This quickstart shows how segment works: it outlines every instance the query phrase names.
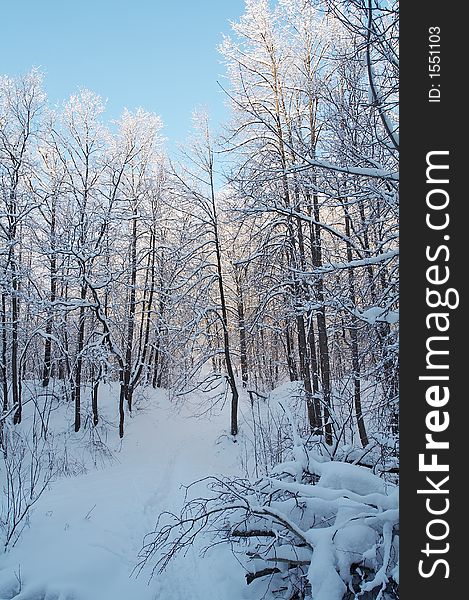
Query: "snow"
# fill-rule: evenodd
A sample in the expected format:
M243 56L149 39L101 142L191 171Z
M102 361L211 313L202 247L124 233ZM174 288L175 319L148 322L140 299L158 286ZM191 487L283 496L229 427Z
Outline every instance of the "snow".
M389 261L399 256L399 249L396 248L374 256L370 256L362 259L357 259L346 262L337 263L337 262L327 264L308 273L309 274L321 274L341 270L375 265ZM374 317L374 320L369 322L374 323L379 316L381 320L385 320L380 317L389 311L380 307L372 307L362 313L357 313L357 317L364 318L365 313L369 313L370 317ZM389 322L396 322L394 320Z
M249 418L255 414L246 393L242 394L240 406L241 426L237 444L228 433L229 410L227 404L213 406L200 417L201 402L208 396L194 393L175 405L163 391L146 391L137 397L132 417L127 415L125 437L120 441L115 421L118 392L116 384L102 385L99 405L101 418L99 427L72 434L73 405L57 401L49 415L58 461L67 465L64 475L52 482L33 508L29 525L14 546L0 557L0 600L188 600L205 600L208 593L223 600L253 599L264 596L270 578L262 578L246 586L245 574L275 564L282 572L275 581L280 582L290 560L303 561L308 580L315 600L340 600L352 580L353 564L368 568L372 575L362 582L363 591L384 588L391 577L397 580L398 538L393 529L398 520L398 487L374 474L371 469L331 459L312 437L307 448L296 425L298 382L287 382L256 402L261 415L267 411L286 437L290 436L291 445L280 452L285 460L259 477L249 431L253 431ZM213 497L207 508L219 507L216 489L234 490L235 509L224 525L276 531L275 546L252 538L232 542L237 557L233 557L231 545L214 538L215 522L160 573L156 568L156 555L139 571L142 545L152 539L159 514L167 510L178 515L187 499ZM30 436L32 402L25 404L25 417L21 426ZM219 477L218 486L209 488L206 478ZM303 479L304 473L316 475L315 485ZM245 500L237 501L246 493L250 516L245 515ZM250 493L243 482L251 473ZM186 498L188 484L199 481ZM66 445L67 461L59 455Z
M35 598L47 600L153 600L206 599L208 589L217 598L240 600L245 592L244 573L227 548L218 546L202 563L198 547L191 548L187 555L172 563L162 575L156 575L149 583L150 569L144 570L138 577L133 573L145 534L153 529L159 513L164 510L179 511L185 492L181 485L213 473L235 474L239 448L227 437L220 437L228 420L227 414L215 414L203 420L195 420L182 411L178 413L161 392L144 408L127 421L127 429L120 452L114 452L115 460L100 469L91 468L85 474L56 480L37 502L31 517L30 527L26 528L17 544L0 558L0 599L31 600ZM115 411L116 398L112 389L106 400ZM117 431L109 435L115 439L113 451L118 450Z
M308 157L302 157L308 165L345 173L373 178L385 179L392 181L399 181L399 172L390 172L385 169L375 168L365 168L353 166L343 167L324 160L315 160ZM291 168L286 172L292 172L304 170L304 165L299 165Z
M397 311L392 311L386 308L375 306L369 308L365 311L361 312L357 310L355 312L356 316L362 320L368 322L369 324L373 324L376 322L386 322L392 324L396 323L399 319L399 315Z
M371 472L358 466L347 463L337 462L326 462L319 465L317 469L321 477L318 486L337 490L347 490L364 496L375 493L384 495L386 487L386 483Z

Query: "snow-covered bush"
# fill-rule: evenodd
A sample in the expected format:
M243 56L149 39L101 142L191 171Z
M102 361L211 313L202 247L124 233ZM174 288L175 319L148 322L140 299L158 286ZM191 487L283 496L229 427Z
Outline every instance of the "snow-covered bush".
M14 425L14 412L13 408L0 416L0 545L6 549L15 545L29 522L31 513L39 499L52 482L62 477L73 477L85 473L90 468L104 468L114 460L114 453L108 445L108 432L116 429L115 423L110 422L106 413L101 418L97 425L93 425L91 407L84 402L83 407L84 418L80 437L71 435L69 414L73 407L70 403L64 403L56 392L55 383L60 390L60 382L52 382L45 391L39 381L28 381L24 394L25 399L21 423Z
M320 444L304 443L293 430L294 443L288 460L275 466L268 475L255 481L212 477L195 482L187 488L186 502L179 516L164 512L159 518L155 531L149 534L141 553L141 567L149 561L154 561L154 571L162 571L179 552L187 550L200 534L211 535L206 547L222 542L229 543L246 570L246 582L255 588L253 597L261 596L267 591L271 598L326 600L350 600L356 598L387 600L397 598L399 534L398 523L398 487L384 480L366 467L332 459L321 452Z
M51 436L42 435L42 425L37 418L27 430L16 428L6 420L1 424L0 449L1 454L0 465L0 541L4 548L15 544L28 522L30 511L55 475L57 470L53 440Z

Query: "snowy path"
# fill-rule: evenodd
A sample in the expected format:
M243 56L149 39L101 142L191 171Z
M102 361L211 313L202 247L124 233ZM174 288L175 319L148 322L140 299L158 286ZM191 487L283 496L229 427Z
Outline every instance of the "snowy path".
M237 447L226 438L219 439L225 425L225 416L195 421L173 412L164 400L159 400L159 407L142 411L129 422L122 449L114 463L102 470L90 470L85 474L56 481L40 499L32 515L30 527L25 530L17 545L0 559L0 600L183 600L206 600L208 595L219 600L241 600L246 592L242 570L226 548L218 547L202 561L195 549L173 564L161 575L156 575L148 585L148 572L138 577L131 576L144 535L153 529L158 513L164 510L179 511L183 492L179 485L206 475L217 473L228 475L236 471Z

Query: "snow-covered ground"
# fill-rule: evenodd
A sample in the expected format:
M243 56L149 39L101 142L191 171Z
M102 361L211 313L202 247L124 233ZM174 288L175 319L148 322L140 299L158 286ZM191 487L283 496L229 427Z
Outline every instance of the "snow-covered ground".
M150 568L144 570L137 578L134 572L144 535L153 529L159 513L164 510L179 511L184 493L181 485L210 474L234 475L239 471L241 444L235 444L225 435L228 422L228 406L223 412L196 419L190 417L190 409L177 411L162 393L156 393L126 422L126 433L121 447L105 465L72 477L63 477L53 482L40 498L32 511L30 522L15 546L0 557L0 599L36 600L206 600L208 596L222 600L241 600L248 593L242 568L234 559L228 548L218 545L202 560L199 555L200 547L192 547L188 553L170 565L163 574L157 574L150 580ZM109 409L115 410L115 398L112 390L107 399ZM118 448L117 432L111 431L109 444Z

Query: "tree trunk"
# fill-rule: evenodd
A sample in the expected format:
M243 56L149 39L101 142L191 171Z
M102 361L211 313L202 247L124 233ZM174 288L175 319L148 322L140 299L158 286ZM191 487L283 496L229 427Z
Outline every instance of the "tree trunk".
M307 336L308 340L309 353L311 368L311 375L313 394L313 398L314 408L317 419L321 424L321 433L322 431L322 410L319 383L319 377L315 337L313 313L312 311L308 311L307 316L308 328L308 332Z
M127 403L130 412L132 409L132 402L133 390L131 384L132 358L133 342L135 322L136 304L137 254L137 226L138 216L136 206L133 206L133 212L130 257L130 285L129 304L127 322L127 329L125 359L123 377L121 385L121 395Z
M317 312L317 318L319 354L319 362L321 369L321 377L324 411L325 433L325 440L328 445L332 445L332 425L330 421L331 397L330 361L324 301L323 280L321 276L317 276L315 284L316 299L319 305ZM322 256L320 220L319 200L317 194L313 194L312 199L312 205L315 224L311 226L310 231L311 239L312 261L315 268L322 268Z
M245 321L244 300L242 288L242 283L240 280L241 275L235 268L235 276L237 295L237 307L238 323L240 346L240 362L242 382L243 388L247 387L248 377L247 346L246 343L246 330Z
M81 425L81 383L82 375L83 355L85 332L85 307L81 304L79 311L77 350L77 355L74 372L74 381L73 398L75 410L74 431L79 432ZM82 285L81 290L81 298L83 304L85 300L87 292L86 286Z
M352 371L354 391L354 402L355 414L361 443L363 447L368 446L368 439L362 411L361 394L361 380L359 356L358 335L358 318L353 314L350 331L352 356ZM355 277L353 268L348 268L349 291L352 307L356 307ZM347 238L350 239L350 217L344 205L345 215L345 230ZM351 244L347 241L347 260L350 264L353 258Z
M2 329L2 346L1 369L2 383L3 405L3 411L7 411L9 406L8 399L8 382L7 378L8 374L7 368L8 358L7 331L6 304L6 293L2 292L2 319L1 323Z
M94 381L92 393L92 405L93 425L95 426L99 423L98 404L98 394L102 371L100 366L99 373L97 379Z
M290 326L287 320L285 328L285 341L287 358L287 362L289 373L290 381L297 381L299 376L295 359L294 354L293 342L290 330Z
M311 381L311 374L308 353L306 330L303 315L298 315L297 318L298 340L298 345L300 364L300 371L302 379L304 383L306 398L308 419L310 427L311 433L318 433L322 426L321 412L319 405L319 410L314 396Z
M137 365L130 387L134 390L140 379L143 371L146 364L149 344L151 325L151 315L155 286L155 266L156 244L156 235L152 233L150 243L151 247L145 280L144 294L141 320L139 336L139 343Z
M50 281L50 291L49 298L51 305L47 312L48 312L45 329L46 334L44 352L44 358L42 382L42 387L47 387L50 381L52 365L51 358L52 342L51 338L53 323L53 305L57 296L57 260L55 252L56 209L55 202L53 198L51 210L51 228L50 232L51 246L51 254L49 259Z
M18 329L19 323L18 280L14 255L12 251L12 260L11 264L12 274L12 297L11 301L12 311L12 338L11 361L12 393L12 398L13 406L17 406L13 420L14 424L20 424L22 417L22 400L19 388L18 355Z
M210 188L213 216L215 252L216 250L217 276L220 299L222 318L224 355L228 378L228 382L232 393L231 410L231 435L236 436L238 432L238 410L239 394L237 389L233 367L231 357L228 328L228 314L224 287L221 254L221 248L218 231L217 211L216 206L213 176L213 158L211 150L209 150L210 178Z

